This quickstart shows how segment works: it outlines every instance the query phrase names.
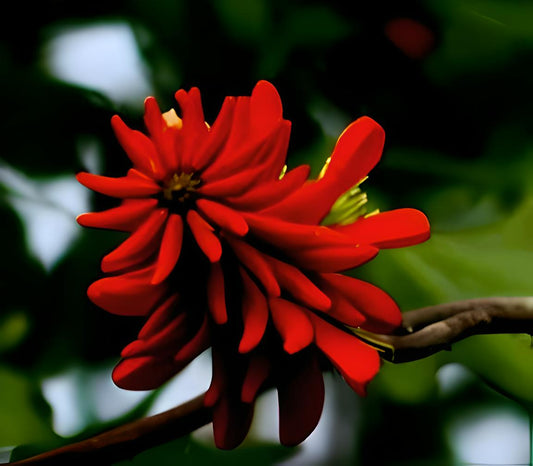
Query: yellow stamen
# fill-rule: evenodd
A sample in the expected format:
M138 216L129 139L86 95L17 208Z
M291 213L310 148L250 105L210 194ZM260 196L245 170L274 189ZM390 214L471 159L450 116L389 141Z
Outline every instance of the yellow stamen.
M177 198L181 202L190 197L190 193L195 191L195 187L201 182L197 179L193 179L194 174L190 173L183 173L179 174L174 174L170 180L166 184L163 190L163 195L165 199L170 200L174 199L174 193L182 192L183 194Z

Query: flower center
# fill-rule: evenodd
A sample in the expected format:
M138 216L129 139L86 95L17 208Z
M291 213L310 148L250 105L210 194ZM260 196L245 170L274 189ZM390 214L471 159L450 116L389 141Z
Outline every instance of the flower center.
M186 202L196 190L196 186L202 182L198 179L194 178L194 173L180 173L179 176L176 172L165 184L163 191L163 196L166 201L176 201L182 203Z

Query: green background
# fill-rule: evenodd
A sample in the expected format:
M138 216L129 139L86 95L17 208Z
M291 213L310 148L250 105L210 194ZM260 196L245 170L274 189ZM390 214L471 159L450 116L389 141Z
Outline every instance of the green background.
M134 337L140 321L107 314L88 303L84 290L98 275L100 258L122 239L121 234L78 229L74 222L77 205L61 187L79 171L97 164L102 174L121 175L129 164L111 133L109 117L119 112L130 125L141 128L142 96L119 97L96 86L64 81L53 65L53 44L68 31L75 32L96 25L125 27L131 32L144 67L143 79L164 109L173 106L173 93L179 88L200 87L208 121L212 121L225 95L248 95L258 79L269 79L281 93L286 118L293 122L288 166L310 163L316 175L346 125L361 115L370 115L385 128L387 140L383 158L364 185L372 208L414 207L425 211L432 225L432 237L425 245L382 252L377 259L353 273L386 289L405 310L464 298L531 295L533 271L533 89L533 3L519 0L430 0L414 2L372 2L252 0L129 0L85 3L47 0L31 5L17 1L0 32L0 75L3 110L0 194L2 259L0 265L0 447L15 447L16 458L72 441L54 431L52 402L42 394L48 380L68 375L78 421L70 435L82 437L148 412L161 394L157 391L117 415L99 415L99 392L86 383L97 373L107 377L122 347ZM533 354L530 337L525 335L477 336L453 346L453 350L413 363L394 366L388 363L370 387L368 397L360 401L336 379L328 379L330 406L329 440L343 436L345 443L325 442L316 458L324 464L442 465L489 461L463 454L458 439L472 420L482 420L471 429L483 438L482 421L496 412L500 430L499 445L515 445L516 440L505 426L505 418L527 426L533 406ZM144 453L128 464L273 464L298 454L301 449L280 448L273 440L250 436L244 446L232 452L219 452L200 440L183 439ZM392 21L407 17L424 26L430 37L425 53L415 57L387 32ZM53 252L48 246L35 247L37 237L44 232L60 237L63 230L71 231ZM96 211L111 206L111 200L81 197ZM107 49L92 28L84 42ZM124 79L124 89L141 78L134 74ZM424 35L414 36L415 45L424 41ZM114 57L119 67L125 56ZM519 460L527 463L527 452Z

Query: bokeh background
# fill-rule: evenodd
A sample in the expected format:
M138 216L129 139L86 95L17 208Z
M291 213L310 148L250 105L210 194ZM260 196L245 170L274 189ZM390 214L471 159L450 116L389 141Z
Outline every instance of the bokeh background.
M117 0L89 2L43 0L35 3L13 2L0 30L0 72L2 112L0 167L1 253L0 270L0 462L49 449L137 417L170 408L202 392L209 385L209 353L202 356L174 380L155 392L130 393L114 387L109 375L122 347L136 335L140 321L110 315L92 305L85 296L86 287L99 276L99 260L123 238L119 233L82 230L73 220L78 213L110 207L112 201L92 195L73 180L79 170L118 176L128 168L128 160L114 139L108 119L117 112L132 126L142 129L142 106L145 95L155 95L163 109L171 108L175 90L198 85L202 92L208 122L213 120L225 95L248 95L259 78L273 82L283 98L286 118L294 122L288 164L309 163L317 174L343 128L359 116L370 115L386 129L387 141L382 161L364 184L372 208L416 207L427 213L434 233L428 243L403 250L383 251L377 259L353 273L388 290L404 310L471 297L532 295L533 278L533 3L527 0L426 0L403 2L376 2L253 0ZM411 465L530 464L533 397L533 354L530 335L476 336L453 346L451 350L411 364L386 365L361 400L334 374L327 375L326 407L319 427L303 445L292 450L277 445L276 396L268 392L259 403L253 431L243 446L229 453L212 448L208 429L144 453L120 466L209 464L254 465Z

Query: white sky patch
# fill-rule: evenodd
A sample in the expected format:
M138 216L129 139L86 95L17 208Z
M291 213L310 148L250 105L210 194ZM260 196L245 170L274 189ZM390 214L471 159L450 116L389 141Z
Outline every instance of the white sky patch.
M89 191L79 184L73 176L63 175L43 180L32 179L6 164L0 164L0 183L8 190L7 201L17 213L23 224L27 249L43 266L49 272L66 253L81 231L80 227L76 224L75 219L78 214L89 210Z
M130 26L126 22L118 21L88 25L63 27L57 30L56 34L47 42L43 50L45 62L52 75L64 81L86 87L101 92L117 103L128 103L136 105L143 102L145 97L153 93L149 80L148 70L141 56L133 33Z

